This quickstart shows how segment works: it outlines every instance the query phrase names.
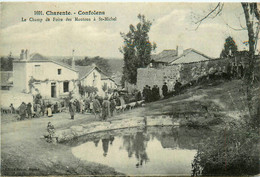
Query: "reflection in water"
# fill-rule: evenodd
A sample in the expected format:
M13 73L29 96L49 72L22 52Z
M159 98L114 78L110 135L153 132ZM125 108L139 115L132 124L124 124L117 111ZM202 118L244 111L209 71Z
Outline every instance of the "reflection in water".
M144 175L154 174L177 175L190 175L191 169L191 164L197 151L198 144L208 134L202 131L189 129L166 127L151 127L141 130L136 128L119 130L107 132L101 132L91 136L90 141L83 140L83 144L76 144L76 147L72 148L72 153L79 159L100 163L115 168L117 171L131 175L146 174ZM101 142L102 146L99 146L99 142Z
M104 150L103 156L106 157L108 152L109 145L109 141L111 146L112 145L114 140L114 136L111 136L110 134L109 138L103 138L102 141L103 152Z
M143 132L137 132L135 136L133 135L131 135L123 136L123 145L126 150L128 153L128 157L131 158L133 154L134 153L137 160L136 168L141 167L143 164L143 162L148 162L148 156L146 152L147 143L149 140L149 136Z
M109 143L109 139L102 139L102 145L104 153L102 154L105 156L107 156Z
M100 140L98 139L94 140L93 141L95 145L95 147L98 147L98 144Z

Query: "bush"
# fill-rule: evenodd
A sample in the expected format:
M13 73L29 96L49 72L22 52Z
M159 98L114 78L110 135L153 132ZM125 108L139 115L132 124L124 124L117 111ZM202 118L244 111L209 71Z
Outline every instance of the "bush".
M258 132L244 124L239 124L235 122L231 122L226 128L219 131L214 136L207 139L199 149L196 155L192 164L192 176L201 175L239 175L253 175L259 173L259 149L257 148L258 136L259 138Z

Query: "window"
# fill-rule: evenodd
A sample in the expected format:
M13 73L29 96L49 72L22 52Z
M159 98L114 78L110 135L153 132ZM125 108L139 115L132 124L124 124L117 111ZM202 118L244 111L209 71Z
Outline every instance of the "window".
M67 82L63 82L63 89L64 93L67 92L69 92L69 82L65 81Z
M58 69L58 75L61 75L61 69Z
M42 74L41 71L41 65L34 65L35 75L37 75L37 76L41 74Z

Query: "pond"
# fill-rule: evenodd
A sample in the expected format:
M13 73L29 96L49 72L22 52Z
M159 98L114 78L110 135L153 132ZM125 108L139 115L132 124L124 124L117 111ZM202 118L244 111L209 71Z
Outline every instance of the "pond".
M173 175L191 175L192 166L191 165L198 148L202 141L201 140L207 137L210 132L206 130L200 130L175 127L171 127L131 128L98 133L93 134L82 137L72 142L68 142L71 147L72 145L72 152L74 156L84 161L95 162L115 168L116 171L129 175Z

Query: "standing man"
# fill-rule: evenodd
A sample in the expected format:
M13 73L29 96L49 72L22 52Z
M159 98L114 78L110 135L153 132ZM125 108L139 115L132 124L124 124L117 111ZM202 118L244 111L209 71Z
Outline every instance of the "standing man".
M166 98L166 97L168 93L168 87L166 83L166 81L162 87L162 90L164 98Z
M58 113L58 104L57 101L54 105L54 113Z
M32 117L32 106L30 102L27 104L27 110L28 118L31 119Z
M11 103L9 107L10 107L11 114L15 114L15 110L12 103Z
M116 102L113 96L112 96L110 100L110 108L111 116L113 116L114 111L116 107Z
M23 101L22 103L19 107L19 110L20 120L24 120L26 116L26 109L27 111L26 105Z
M44 117L46 111L45 110L46 108L45 103L46 102L42 101L41 106L41 113Z
M147 85L143 88L143 92L142 93L145 100L147 103Z
M156 87L156 100L159 100L160 98L160 91L158 90L160 90L158 86L159 85L154 86Z
M74 120L74 117L76 109L75 103L74 103L70 101L69 106L69 110L71 117L72 120Z
M93 101L93 111L96 119L96 115L97 113L100 119L101 105L98 99L97 100L97 95Z
M179 95L181 91L181 87L182 85L177 79L174 87L174 89L177 95Z
M104 101L103 99L102 108L102 116L103 120L107 120L107 119L110 115L110 100L109 102L108 97L105 97Z

